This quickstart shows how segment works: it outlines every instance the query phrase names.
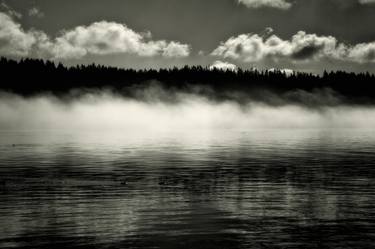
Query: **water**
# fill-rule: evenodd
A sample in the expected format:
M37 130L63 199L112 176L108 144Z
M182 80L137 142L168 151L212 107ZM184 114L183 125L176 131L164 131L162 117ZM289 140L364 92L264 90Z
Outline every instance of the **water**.
M257 130L248 132L234 131L188 132L137 134L98 132L0 132L0 248L357 248L375 248L375 135L372 131L358 130Z

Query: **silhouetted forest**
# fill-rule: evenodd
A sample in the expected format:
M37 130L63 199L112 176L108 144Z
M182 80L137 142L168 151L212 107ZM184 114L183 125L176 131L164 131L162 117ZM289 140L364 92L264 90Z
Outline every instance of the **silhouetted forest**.
M124 69L99 65L79 65L72 67L67 67L60 63L56 64L54 62L37 59L23 59L18 61L1 57L0 62L1 81L0 89L19 94L28 96L41 93L49 92L57 95L69 93L72 89L103 89L108 88L125 95L131 95L131 88L145 86L153 82L157 82L167 89L187 91L198 88L205 89L216 98L224 98L232 95L227 93L239 93L243 96L252 96L255 91L258 95L263 91L271 92L276 95L282 95L294 91L313 92L319 89L328 89L349 102L358 103L375 104L375 75L367 73L350 73L342 71L330 72L325 72L321 75L315 75L308 73L296 72L291 75L286 75L281 70L269 71L247 70L227 71L215 69L211 70L207 67L197 66L156 70L152 69L144 70Z

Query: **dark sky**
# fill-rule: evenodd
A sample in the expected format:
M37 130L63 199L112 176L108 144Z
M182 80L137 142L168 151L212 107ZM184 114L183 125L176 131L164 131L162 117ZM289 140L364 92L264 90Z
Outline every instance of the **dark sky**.
M180 66L186 64L215 65L219 67L227 67L235 65L245 68L286 68L320 73L324 69L375 72L375 0L179 0L32 0L3 0L0 9L0 54L10 57L18 57L29 56L62 61L67 64L88 63L93 62L126 67L138 68Z

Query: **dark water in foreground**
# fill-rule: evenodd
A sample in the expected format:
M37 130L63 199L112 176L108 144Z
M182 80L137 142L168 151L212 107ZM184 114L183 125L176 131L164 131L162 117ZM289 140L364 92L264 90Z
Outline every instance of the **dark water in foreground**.
M2 132L0 142L0 248L343 248L375 248L375 134L371 131L268 130L248 132L198 132L186 134L143 134L139 135L82 133L77 134L46 132Z

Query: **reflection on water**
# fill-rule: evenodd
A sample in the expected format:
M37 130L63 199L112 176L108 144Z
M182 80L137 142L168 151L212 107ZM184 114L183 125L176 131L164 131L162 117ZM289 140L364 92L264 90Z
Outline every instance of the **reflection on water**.
M112 134L44 132L4 132L0 134L0 248L102 248L375 248L375 135L370 131L260 130L251 132L224 131L165 134Z

